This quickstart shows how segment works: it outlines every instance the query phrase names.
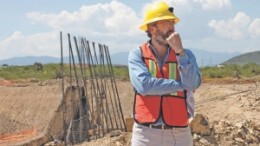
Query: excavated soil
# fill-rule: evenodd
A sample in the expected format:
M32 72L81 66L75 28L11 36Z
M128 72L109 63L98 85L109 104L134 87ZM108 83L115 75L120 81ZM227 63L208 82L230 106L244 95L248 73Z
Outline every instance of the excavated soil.
M57 111L61 103L61 80L53 80L42 82L33 80L31 81L15 82L1 81L0 88L0 146L10 145L30 139L39 136L46 131L50 122ZM226 82L216 81L205 81L200 88L195 91L196 105L196 112L205 116L208 120L211 129L214 129L214 123L216 126L221 120L232 125L245 121L254 121L256 129L260 134L260 117L258 116L260 111L260 84L256 81L230 81ZM108 134L103 138L80 144L80 146L105 146L109 145L114 146L130 146L131 132L119 132L118 136ZM131 117L132 111L133 95L133 90L129 81L127 80L117 80L117 86L124 116L125 117ZM208 143L204 144L199 134L199 138L195 137L194 139L196 145L219 145L216 138L212 141L208 140ZM260 137L258 134L255 141L249 143L258 145L257 138L260 142ZM228 133L226 135L228 138Z
M31 82L26 81L21 83L5 82L9 84L2 84L0 87L0 137L0 145L10 145L6 142L19 142L43 133L47 126L50 122L55 111L61 102L61 89L55 81L49 82Z

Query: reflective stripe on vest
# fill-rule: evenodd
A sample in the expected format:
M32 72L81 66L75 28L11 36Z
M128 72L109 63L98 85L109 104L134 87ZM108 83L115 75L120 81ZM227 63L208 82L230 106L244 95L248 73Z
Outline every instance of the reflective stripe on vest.
M176 79L177 78L176 73L177 72L176 69L177 71L176 67L177 69L177 64L175 63L169 63L169 79ZM177 96L177 92L173 92L171 93L170 94L170 95Z
M137 123L144 124L151 124L156 123L161 115L165 124L168 126L181 127L186 127L188 124L188 114L186 104L186 95L184 91L180 91L176 92L170 93L169 94L161 96L154 95L144 96L140 94L136 93L134 105L134 118ZM179 70L178 69L178 65L175 53L173 50L171 50L168 58L161 70L160 70L155 57L152 52L147 43L141 46L141 48L143 59L152 77L161 78L180 80Z
M154 77L156 77L156 65L154 61L150 60L149 61L149 69L148 67L150 74Z

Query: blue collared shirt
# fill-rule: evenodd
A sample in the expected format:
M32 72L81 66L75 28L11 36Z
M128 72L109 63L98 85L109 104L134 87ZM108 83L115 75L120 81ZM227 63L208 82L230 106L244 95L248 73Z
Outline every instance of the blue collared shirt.
M187 106L190 117L194 117L195 99L194 101L193 91L199 87L201 83L201 76L198 65L197 66L195 55L189 50L185 48L185 56L177 56L177 60L179 64L178 68L179 66L181 80L168 79L162 78L156 78L151 75L146 65L142 59L142 56L140 48L134 48L130 53L128 58L128 62L129 74L131 82L135 90L139 93L143 95L162 95L182 90L187 90ZM160 58L153 47L150 44L149 47L154 53L161 68L164 65L168 57L171 48L168 48L167 54L164 58ZM157 123L161 123L163 121L159 120Z

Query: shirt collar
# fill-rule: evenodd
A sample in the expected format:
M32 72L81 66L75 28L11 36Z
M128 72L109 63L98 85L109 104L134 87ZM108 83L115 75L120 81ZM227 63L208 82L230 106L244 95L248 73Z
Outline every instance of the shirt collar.
M167 49L167 55L166 53L165 58L160 58L158 54L157 53L156 49L151 45L151 39L147 42L149 47L153 53L156 57L157 58L163 62L165 62L167 59L169 55L170 49L171 49L169 45Z
M151 39L147 42L150 49L151 49L154 54L156 54L156 56L158 56L157 53L156 49L152 46L151 41ZM171 47L168 45L167 52L167 56L166 54L167 58L170 51Z

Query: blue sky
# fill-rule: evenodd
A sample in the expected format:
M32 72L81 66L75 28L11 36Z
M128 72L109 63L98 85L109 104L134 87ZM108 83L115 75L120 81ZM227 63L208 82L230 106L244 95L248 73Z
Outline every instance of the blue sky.
M92 0L80 0L74 1L70 0L60 1L47 0L41 1L25 0L21 1L13 0L1 0L0 11L1 26L0 41L0 60L13 57L30 56L50 56L59 57L60 53L59 38L59 33L61 30L64 34L69 33L76 36L84 36L86 39L108 45L112 54L119 52L127 52L136 47L148 39L146 34L137 28L143 21L142 17L146 5L156 0ZM165 0L168 4L173 6L175 10L175 15L181 19L180 23L176 24L176 30L180 33L184 47L205 50L215 52L238 52L242 53L260 50L260 8L260 0L251 0L247 1L243 0ZM65 37L64 41L67 41Z

